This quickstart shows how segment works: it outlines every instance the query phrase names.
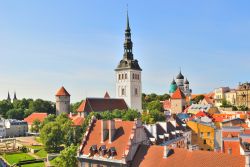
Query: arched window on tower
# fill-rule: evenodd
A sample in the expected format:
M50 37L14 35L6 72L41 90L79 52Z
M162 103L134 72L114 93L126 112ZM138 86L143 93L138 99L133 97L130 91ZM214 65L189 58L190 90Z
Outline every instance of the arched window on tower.
M125 79L127 79L127 72L125 75Z
M118 77L119 81L121 78L121 74L119 74Z
M135 95L138 95L138 90L139 89L135 88L135 93L134 91Z
M132 78L135 79L135 74L133 73L132 77L133 76Z

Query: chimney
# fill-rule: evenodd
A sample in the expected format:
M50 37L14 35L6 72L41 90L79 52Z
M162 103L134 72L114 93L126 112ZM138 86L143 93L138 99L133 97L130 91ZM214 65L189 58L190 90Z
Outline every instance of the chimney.
M157 139L157 133L156 128L157 124L150 124L150 132L155 139Z
M115 120L109 120L109 143L112 143L113 142L116 129L115 128Z
M245 155L245 167L250 167L250 156L249 155Z
M163 158L167 158L174 153L174 150L173 149L169 149L168 146L165 145L164 147L163 145L164 149Z
M107 139L108 133L107 120L101 120L101 143L105 143L103 142Z

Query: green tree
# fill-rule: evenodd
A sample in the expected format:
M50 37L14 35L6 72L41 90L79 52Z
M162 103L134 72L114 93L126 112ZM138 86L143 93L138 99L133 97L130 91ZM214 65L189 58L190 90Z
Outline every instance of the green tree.
M70 105L70 111L73 113L77 113L77 109L78 109L82 102L81 100L81 102L77 102L73 104Z
M56 118L56 115L52 114L49 114L44 120L41 124L41 128L45 125L51 122L54 122Z
M29 109L33 112L45 112L49 114L55 114L55 104L49 101L45 101L41 99L38 99L34 101L29 103Z
M48 124L44 125L42 129L40 131L40 137L45 147L45 150L48 152L55 153L59 151L60 149L60 145L63 144L64 136L63 137L63 132L61 126L61 125L56 122L49 122Z
M24 116L24 110L20 108L18 109L11 109L7 111L6 116L8 119L14 119L23 120Z
M147 124L153 124L159 121L165 121L165 119L166 119L164 114L163 113L158 111L159 110L152 110L148 112L143 112L142 116L141 119L142 117L142 122L146 123Z
M158 100L154 100L156 101L152 101L147 104L147 110L152 111L150 110L154 110L163 111L163 107L162 103Z
M36 119L37 120L34 120L31 127L31 131L37 133L39 132L41 125L41 124L40 120Z
M2 100L1 102L0 100L0 115L2 115L5 119L6 117L7 110L8 112L9 110L14 108L13 107L13 106L11 102L6 100Z
M101 119L108 120L110 120L114 118L112 114L113 113L109 111L105 111L100 114L101 115Z
M65 148L65 149L61 151L59 157L56 159L55 164L56 162L56 166L65 167L73 167L77 166L77 157L76 159L77 151L77 147L73 145L69 145L71 146Z
M132 121L137 118L139 118L140 115L138 111L137 110L129 109L128 109L122 117L122 120Z

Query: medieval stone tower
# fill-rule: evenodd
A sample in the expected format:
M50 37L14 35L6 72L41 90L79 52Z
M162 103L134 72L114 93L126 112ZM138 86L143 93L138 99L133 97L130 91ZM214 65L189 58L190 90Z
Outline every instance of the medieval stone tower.
M56 115L58 115L62 113L69 113L70 111L70 95L66 90L64 87L61 87L57 92L55 96L56 96Z
M131 29L130 29L128 13L127 14L127 22L125 31L125 35L124 50L123 58L119 63L116 69L115 68L116 74L116 97L119 98L123 98L127 104L129 108L138 110L140 113L142 110L142 105L141 96L142 92L141 81L141 72L142 70L139 65L137 60L135 59L134 59L132 50L133 48L133 44L131 38Z

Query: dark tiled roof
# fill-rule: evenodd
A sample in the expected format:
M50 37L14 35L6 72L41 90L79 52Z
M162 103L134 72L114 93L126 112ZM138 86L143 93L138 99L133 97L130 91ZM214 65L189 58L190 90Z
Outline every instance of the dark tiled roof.
M111 111L117 109L121 110L125 110L128 109L126 102L125 103L124 99L120 99L104 98L86 98L86 102L84 112L94 112Z

